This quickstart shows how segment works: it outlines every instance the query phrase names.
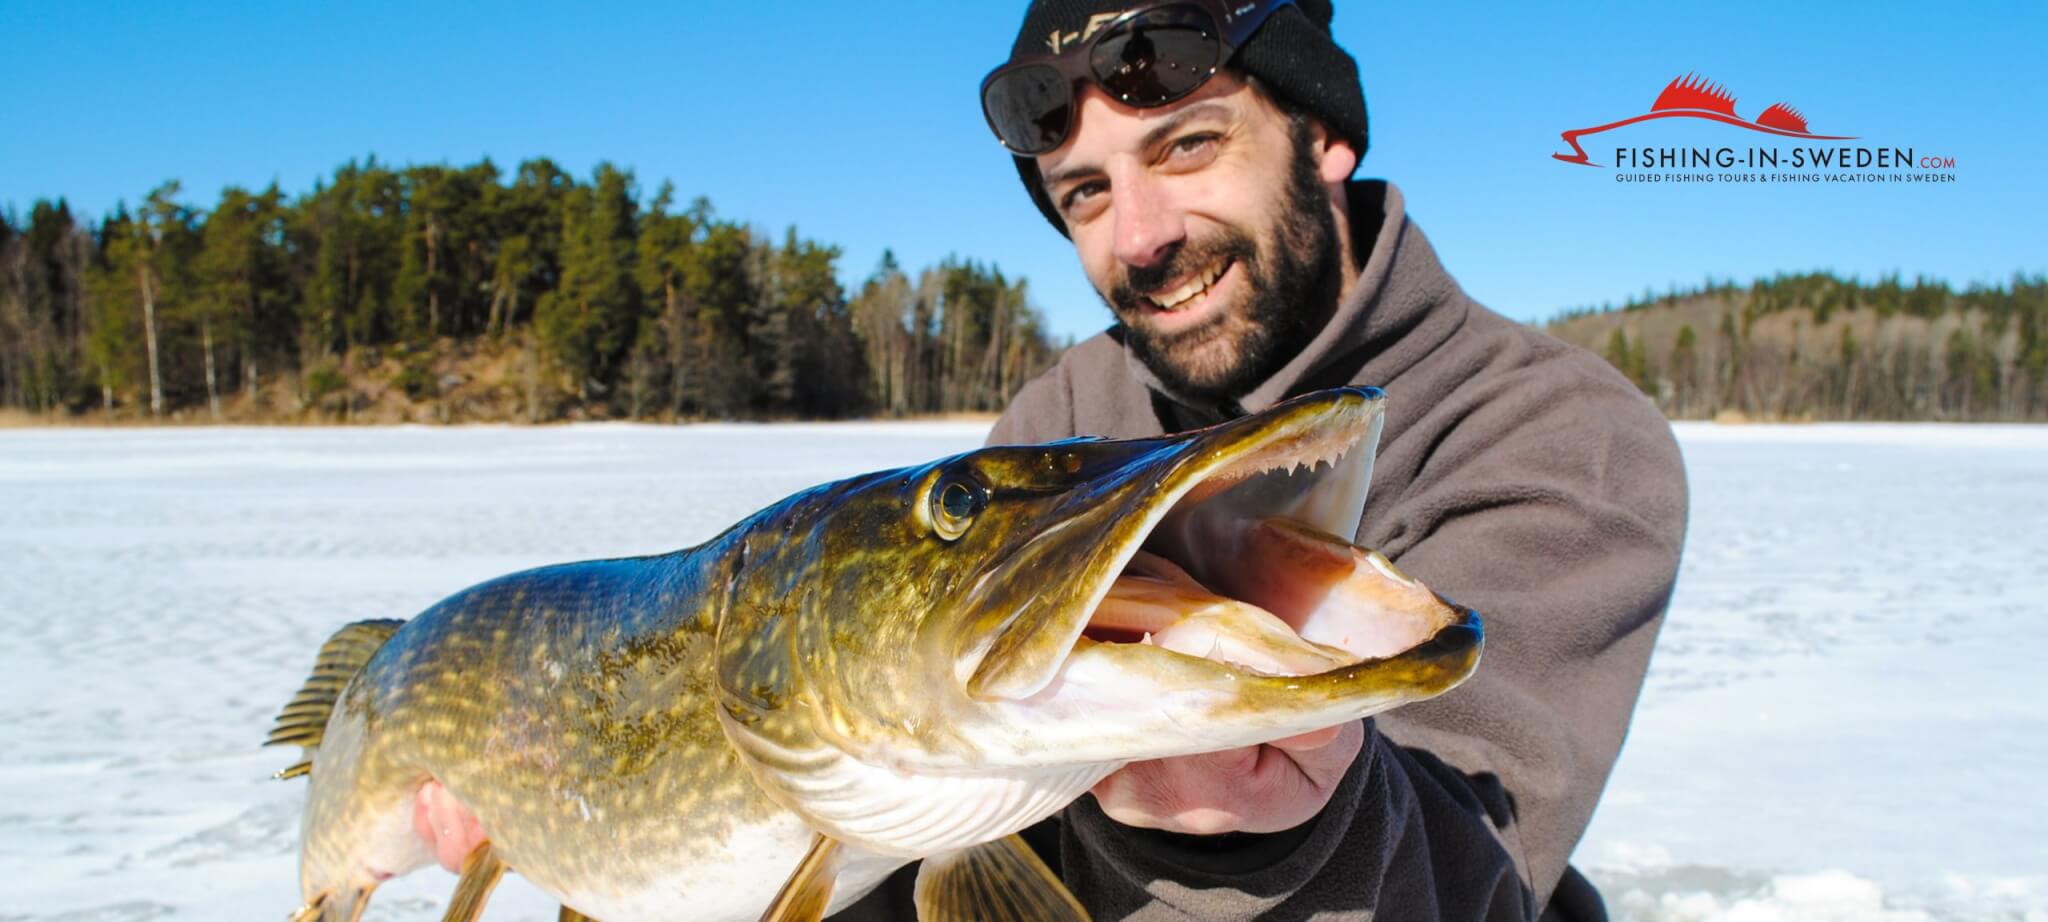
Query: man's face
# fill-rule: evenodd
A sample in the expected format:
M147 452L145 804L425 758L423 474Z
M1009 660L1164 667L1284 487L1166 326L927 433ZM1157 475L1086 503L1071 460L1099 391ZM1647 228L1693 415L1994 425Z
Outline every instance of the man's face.
M1341 240L1330 191L1348 176L1357 159L1345 145L1328 143L1311 122L1291 120L1260 94L1230 74L1220 74L1193 95L1170 106L1140 110L1118 105L1091 86L1082 94L1076 129L1062 147L1037 159L1048 193L1065 220L1086 272L1128 333L1127 341L1166 386L1186 396L1217 401L1239 398L1298 352L1333 311L1343 278Z

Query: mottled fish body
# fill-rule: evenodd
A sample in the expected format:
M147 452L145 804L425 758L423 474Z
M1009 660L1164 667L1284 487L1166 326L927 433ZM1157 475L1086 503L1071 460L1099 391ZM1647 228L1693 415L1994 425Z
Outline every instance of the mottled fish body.
M994 904L1021 918L1084 916L1012 834L1058 810L1125 762L1244 746L1343 722L1451 689L1477 665L1481 635L1476 617L1399 574L1381 557L1328 534L1355 523L1382 396L1350 387L1292 400L1256 416L1176 437L991 448L812 488L762 510L701 546L660 556L566 564L513 574L464 590L407 622L361 622L337 633L270 741L307 745L310 759L284 773L311 775L302 839L300 919L354 920L379 882L434 861L420 829L422 789L434 784L459 801L489 842L467 864L450 917L479 908L499 868L511 868L589 919L812 919L852 902L906 862L925 858L917 899L924 919L1007 918Z

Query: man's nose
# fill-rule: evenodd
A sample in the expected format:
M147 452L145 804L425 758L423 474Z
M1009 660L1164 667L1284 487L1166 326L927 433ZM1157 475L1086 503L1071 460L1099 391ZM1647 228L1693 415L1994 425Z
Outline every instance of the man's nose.
M1115 257L1124 264L1135 267L1148 267L1158 263L1173 246L1185 238L1185 216L1171 201L1161 183L1141 170L1134 169L1126 176L1112 178L1111 193L1115 219Z

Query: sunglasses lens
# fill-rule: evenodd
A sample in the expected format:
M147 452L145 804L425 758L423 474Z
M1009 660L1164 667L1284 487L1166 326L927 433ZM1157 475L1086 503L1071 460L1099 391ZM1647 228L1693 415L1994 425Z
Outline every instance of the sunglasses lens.
M1210 17L1194 7L1177 5L1141 13L1102 38L1093 46L1089 63L1101 86L1123 103L1137 107L1158 106L1184 96L1204 83L1220 63L1222 44Z
M1070 123L1072 99L1067 83L1056 69L1048 65L1032 65L1004 72L988 82L983 94L984 111L999 140L1012 151L1021 154L1037 154L1053 150L1063 141Z

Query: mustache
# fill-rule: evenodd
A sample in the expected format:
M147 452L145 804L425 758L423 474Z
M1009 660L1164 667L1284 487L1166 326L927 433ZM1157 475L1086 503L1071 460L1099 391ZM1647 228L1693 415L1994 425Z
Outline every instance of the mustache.
M1158 290L1169 282L1186 275L1190 270L1235 261L1249 269L1256 261L1257 249L1250 237L1240 232L1226 231L1201 241L1186 241L1175 245L1157 262L1148 266L1124 266L1120 277L1111 288L1109 299L1114 307L1125 312L1136 312L1148 299L1146 293Z

